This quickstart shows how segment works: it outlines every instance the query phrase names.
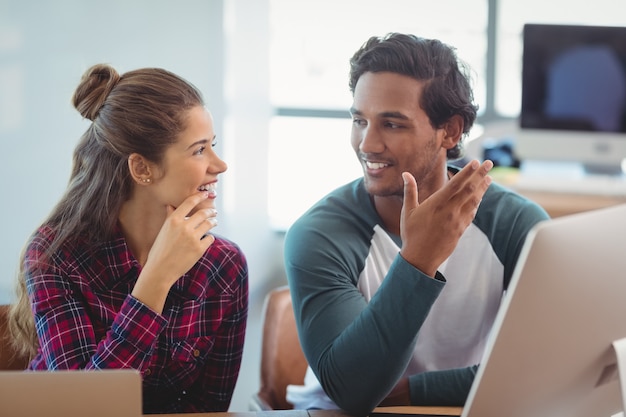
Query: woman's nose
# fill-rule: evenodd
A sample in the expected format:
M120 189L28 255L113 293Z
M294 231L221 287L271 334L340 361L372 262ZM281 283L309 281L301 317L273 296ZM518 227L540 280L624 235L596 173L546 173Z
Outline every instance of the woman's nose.
M209 166L207 170L213 173L222 173L226 171L228 167L225 161L224 161L216 155L215 155Z

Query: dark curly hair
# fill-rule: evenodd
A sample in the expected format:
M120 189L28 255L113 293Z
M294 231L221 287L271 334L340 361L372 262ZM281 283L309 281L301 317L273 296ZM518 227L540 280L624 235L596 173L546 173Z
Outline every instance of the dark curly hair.
M420 105L428 116L433 127L440 128L454 115L460 115L464 121L463 136L457 146L447 151L447 158L452 161L463 157L463 137L467 135L475 121L478 108L473 102L473 94L470 84L469 69L467 65L458 59L455 49L436 39L427 39L408 34L390 33L383 37L372 36L350 59L350 74L349 89L353 93L359 77L367 72L392 72L408 76L420 81L427 81L422 94Z

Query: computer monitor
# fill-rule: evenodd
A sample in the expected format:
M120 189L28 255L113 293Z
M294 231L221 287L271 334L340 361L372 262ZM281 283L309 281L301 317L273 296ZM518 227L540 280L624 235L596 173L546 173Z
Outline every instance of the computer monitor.
M523 29L522 82L522 102L515 148L516 155L523 161L555 161L581 164L588 172L608 174L621 174L622 161L626 158L626 27L543 24L526 24Z
M626 204L617 206L557 218L539 223L529 234L492 329L483 357L463 411L462 417L609 417L623 410L622 384L626 384L626 370L620 371L626 352L614 348L613 342L626 339L626 257L623 252L626 235Z

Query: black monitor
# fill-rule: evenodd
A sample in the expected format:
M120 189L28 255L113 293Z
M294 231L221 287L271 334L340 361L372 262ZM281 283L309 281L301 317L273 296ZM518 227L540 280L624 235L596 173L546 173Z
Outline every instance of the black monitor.
M518 136L516 142L516 152L521 160L562 161L580 163L589 171L613 174L622 173L621 166L626 156L626 27L543 24L525 24L523 31L522 85L522 101Z

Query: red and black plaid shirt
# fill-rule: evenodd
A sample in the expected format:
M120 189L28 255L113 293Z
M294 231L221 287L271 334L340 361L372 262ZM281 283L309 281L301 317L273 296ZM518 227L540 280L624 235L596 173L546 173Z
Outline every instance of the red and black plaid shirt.
M182 276L170 290L163 312L159 315L130 295L141 268L130 252L122 235L118 233L114 239L89 252L79 240L68 243L43 265L39 261L50 243L51 233L49 229L41 228L28 245L25 260L26 280L41 348L29 367L35 370L134 368L142 373L144 413L214 412L228 409L241 364L248 307L248 272L245 256L235 244L219 237L188 273Z

